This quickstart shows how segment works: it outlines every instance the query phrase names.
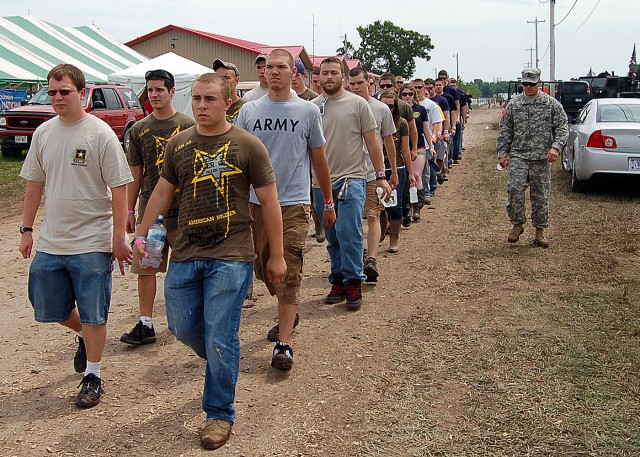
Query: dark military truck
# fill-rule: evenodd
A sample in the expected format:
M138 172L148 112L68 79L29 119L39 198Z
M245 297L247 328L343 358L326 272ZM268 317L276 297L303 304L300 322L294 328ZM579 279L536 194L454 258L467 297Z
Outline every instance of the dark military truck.
M106 84L87 84L83 107L86 112L96 116L108 123L127 149L128 143L128 134L134 123L144 117L144 112L140 103L132 88L126 86ZM36 93L25 105L0 113L0 146L3 157L21 157L24 150L29 150L33 133L39 125L56 116L45 87Z
M562 105L570 123L572 123L580 110L592 99L591 88L589 82L582 80L571 80L569 81L560 81L556 83L555 93L555 97Z

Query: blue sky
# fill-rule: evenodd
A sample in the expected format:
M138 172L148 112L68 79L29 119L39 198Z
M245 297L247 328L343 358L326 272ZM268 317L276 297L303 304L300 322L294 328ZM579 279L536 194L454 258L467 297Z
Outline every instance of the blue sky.
M380 20L390 20L398 26L429 35L435 48L429 61L419 59L415 76L426 77L443 68L455 76L457 52L459 74L466 82L478 78L488 82L497 79L508 80L517 77L531 56L530 48L535 48L535 27L526 21L546 20L538 25L538 50L543 79L549 78L549 23L550 3L537 0L471 0L427 1L408 7L409 2L399 2L372 0L365 2L327 0L323 2L282 1L272 2L249 0L234 2L183 0L179 2L138 0L112 9L109 2L23 0L12 2L3 0L1 16L30 15L63 26L97 25L106 33L124 42L171 24L272 45L304 45L308 51L319 55L334 54L345 36L357 47L360 41L356 28ZM555 9L556 35L556 78L567 79L585 74L591 67L597 72L606 70L621 74L626 72L635 40L640 44L640 34L635 32L640 11L640 0L556 0Z

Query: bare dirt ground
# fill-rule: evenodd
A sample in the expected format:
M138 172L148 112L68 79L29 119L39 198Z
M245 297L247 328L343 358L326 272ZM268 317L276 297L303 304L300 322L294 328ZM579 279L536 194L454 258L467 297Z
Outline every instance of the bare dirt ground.
M466 132L463 163L452 170L450 181L440 188L421 222L402 232L399 255L380 250L381 282L365 287L364 306L356 313L323 303L329 264L325 248L309 238L300 326L294 335L295 365L290 373L275 372L269 365L272 346L264 336L275 320L275 303L261 284L256 284L254 306L244 310L241 330L242 358L237 394L237 420L228 444L214 453L221 456L640 456L640 267L639 184L603 183L587 194L571 194L568 176L554 166L549 250L532 247L530 225L517 245L505 242L509 226L504 209L506 173L495 170L495 136L500 110L474 109ZM189 456L206 454L198 445L203 416L200 406L204 364L168 332L162 293L157 298L155 322L159 343L132 349L118 342L120 334L130 329L137 317L136 277L115 277L107 347L103 362L105 393L99 406L82 412L72 404L81 376L73 372L74 336L57 325L35 324L27 297L28 262L19 258L17 228L21 220L17 214L3 221L0 286L4 298L0 313L0 454L4 456Z

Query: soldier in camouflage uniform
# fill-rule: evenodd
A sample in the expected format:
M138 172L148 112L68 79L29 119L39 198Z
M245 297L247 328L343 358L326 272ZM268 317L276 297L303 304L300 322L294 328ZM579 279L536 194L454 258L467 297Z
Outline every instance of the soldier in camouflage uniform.
M500 122L499 134L497 142L498 162L503 167L510 166L508 189L507 212L513 226L508 236L508 242L513 243L517 242L524 231L525 215L525 189L529 185L532 210L531 215L532 224L536 229L533 244L547 249L549 244L544 235L544 228L548 227L551 164L557 160L560 151L567 141L568 133L568 124L567 117L560 103L539 89L540 70L535 68L525 68L522 72L523 93L513 98L506 107L504 115Z

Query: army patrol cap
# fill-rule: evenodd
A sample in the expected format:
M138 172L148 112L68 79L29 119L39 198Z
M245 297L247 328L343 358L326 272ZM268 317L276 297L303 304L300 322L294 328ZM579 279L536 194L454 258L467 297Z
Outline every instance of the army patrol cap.
M234 72L236 77L239 77L239 71L236 65L232 63L223 61L219 59L215 59L213 62L213 70L215 71L219 68L223 67L229 70L235 71Z
M521 82L524 83L531 83L535 84L539 82L540 80L540 76L541 72L539 69L535 68L526 68L522 70L522 75Z

